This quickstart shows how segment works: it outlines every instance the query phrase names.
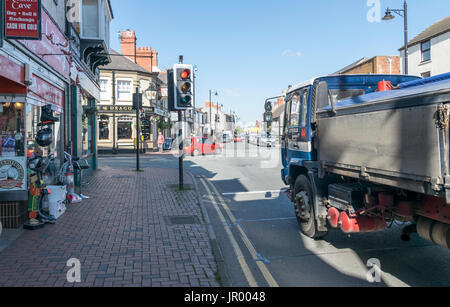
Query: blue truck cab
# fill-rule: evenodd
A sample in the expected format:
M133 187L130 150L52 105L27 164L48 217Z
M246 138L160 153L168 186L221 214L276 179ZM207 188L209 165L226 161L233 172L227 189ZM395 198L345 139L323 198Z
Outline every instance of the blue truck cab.
M332 75L312 79L292 87L288 89L285 101L285 108L283 124L283 130L281 146L282 164L281 176L284 183L292 187L297 177L301 174L306 174L305 162L317 161L317 155L315 143L315 119L316 111L328 106L325 105L316 105L315 100L318 85L323 81L327 81L330 98L336 104L342 101L378 91L379 82L388 81L394 89L399 84L420 79L420 77L401 75Z

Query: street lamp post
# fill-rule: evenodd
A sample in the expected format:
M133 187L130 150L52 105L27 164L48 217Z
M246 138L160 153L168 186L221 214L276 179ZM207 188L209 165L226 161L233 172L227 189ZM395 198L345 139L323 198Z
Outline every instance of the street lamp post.
M404 18L404 37L405 55L404 72L407 76L408 72L408 26L407 1L405 0L403 9L393 9L387 8L385 16L383 18L384 21L388 21L393 19L396 17L391 13L394 13Z
M210 130L210 134L212 134L212 100L213 90L210 89L209 92L209 113L210 121L209 119ZM217 96L218 96L218 92L217 91L213 91L215 92L214 95Z
M217 137L217 126L219 119L219 107L222 108L223 108L223 104L221 105L220 106L217 102L216 116L215 125L215 134Z

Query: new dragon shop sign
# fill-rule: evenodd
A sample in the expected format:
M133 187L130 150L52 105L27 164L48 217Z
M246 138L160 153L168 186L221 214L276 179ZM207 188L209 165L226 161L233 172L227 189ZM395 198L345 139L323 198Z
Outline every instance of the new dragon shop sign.
M3 12L4 16L4 33L6 38L13 39L41 40L41 0L4 0L4 8Z
M0 191L26 190L26 158L15 158L11 157L6 159L2 158L0 160Z

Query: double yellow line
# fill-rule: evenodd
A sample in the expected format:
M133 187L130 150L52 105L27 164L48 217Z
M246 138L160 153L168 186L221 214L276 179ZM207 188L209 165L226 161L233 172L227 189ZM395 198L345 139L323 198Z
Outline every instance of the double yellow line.
M214 185L202 176L201 175L200 181L206 190L210 201L217 213L223 225L227 225L226 220L219 206L223 209L230 220L231 224L236 225L240 235L240 237L247 249L253 259L258 259L258 254L248 237L240 225L236 223L236 219L223 198ZM241 249L229 227L225 227L226 232L242 270L251 288L252 287L259 287L252 272L249 267ZM267 283L271 287L279 287L278 283L275 280L265 264L261 261L257 261L257 266L262 274ZM219 204L215 201L214 194L219 202Z

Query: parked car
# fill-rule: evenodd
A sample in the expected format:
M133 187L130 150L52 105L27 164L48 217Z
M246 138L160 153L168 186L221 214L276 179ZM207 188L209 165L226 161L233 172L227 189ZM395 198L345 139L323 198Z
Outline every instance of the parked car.
M184 149L185 153L194 156L210 154L220 154L222 151L222 146L219 144L210 140L209 138L203 137L192 137L185 140L185 144Z
M259 136L256 134L250 134L249 136L249 140L248 142L249 144L258 145L259 140Z
M269 148L274 146L274 140L272 138L264 137L260 137L259 140L258 146L265 147L269 147Z
M223 143L228 143L232 142L233 138L233 133L232 135L231 131L224 131L222 135L222 139Z
M243 142L243 138L240 136L235 136L234 139L234 143L238 143Z

